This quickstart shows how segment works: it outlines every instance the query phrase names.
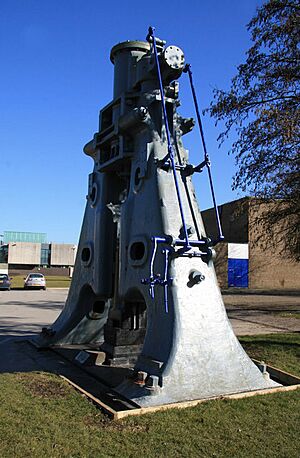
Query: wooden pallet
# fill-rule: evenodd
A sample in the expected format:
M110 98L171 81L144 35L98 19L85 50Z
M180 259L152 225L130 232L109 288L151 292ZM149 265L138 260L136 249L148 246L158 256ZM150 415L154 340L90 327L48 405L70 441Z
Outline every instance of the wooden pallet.
M69 378L63 375L59 376L98 406L114 420L118 420L128 416L133 416L146 414L169 409L181 409L195 406L201 403L207 402L211 400L223 399L239 399L262 395L271 394L296 390L300 388L300 378L288 373L268 365L265 366L272 379L284 385L279 387L231 394L220 396L216 396L208 398L181 402L149 407L140 407L136 404L124 398L122 399L111 389L109 389L109 395L111 396L107 396L108 393L103 393L105 396L96 396ZM253 360L257 365L260 362Z

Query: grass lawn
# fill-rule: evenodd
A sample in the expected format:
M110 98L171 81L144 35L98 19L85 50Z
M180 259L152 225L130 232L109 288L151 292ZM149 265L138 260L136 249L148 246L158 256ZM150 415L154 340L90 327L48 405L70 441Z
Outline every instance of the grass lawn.
M60 287L67 288L70 286L71 280L72 279L67 276L46 276L46 284L47 288L56 287ZM24 276L14 276L12 282L12 288L23 288L24 284Z
M295 318L300 319L300 312L294 312L284 311L286 312L281 312L277 313L277 317L278 316L286 318Z
M252 336L248 336L240 337L239 339L247 353L251 357L266 362L270 365L274 366L292 374L300 377L300 337L299 333L283 334L279 333L275 334Z
M298 458L300 453L300 392L281 393L239 400L213 401L195 407L182 410L172 410L134 417L115 422L108 420L97 408L55 375L44 373L17 373L15 374L1 374L0 379L0 453L1 457L146 457L246 457L279 457ZM252 355L299 375L300 371L299 358L300 338L299 334L280 334L264 336L246 337L240 339Z

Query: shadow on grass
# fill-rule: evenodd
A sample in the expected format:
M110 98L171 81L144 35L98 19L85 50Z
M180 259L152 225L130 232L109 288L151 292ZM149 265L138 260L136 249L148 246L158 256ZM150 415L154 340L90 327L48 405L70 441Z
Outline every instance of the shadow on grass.
M256 346L266 346L264 347L273 346L281 346L300 347L300 332L293 332L295 333L275 334L271 334L264 336L244 336L239 338L240 342L243 343Z
M300 359L300 332L281 334L271 334L263 336L252 336L254 337L245 336L239 338L241 344L250 357L253 358L264 361L270 365L281 369L294 375L299 376L300 374L300 367L299 363Z
M262 296L293 296L300 297L300 291L299 289L291 290L253 290L245 288L231 288L227 289L222 289L222 295L247 295L251 296L252 295L257 296L255 295Z
M268 341L263 340L258 340L254 342L248 342L246 341L247 344L255 346L260 345L266 347L264 348L275 346L295 348L299 347L300 349L300 343L298 342L289 343L289 342ZM244 341L241 342L244 343Z

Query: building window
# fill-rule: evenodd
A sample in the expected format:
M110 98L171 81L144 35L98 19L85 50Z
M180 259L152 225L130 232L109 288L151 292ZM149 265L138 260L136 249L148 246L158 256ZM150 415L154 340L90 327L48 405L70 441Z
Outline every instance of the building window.
M44 266L50 266L50 257L51 253L50 248L50 244L42 243L41 246L41 255L40 264Z

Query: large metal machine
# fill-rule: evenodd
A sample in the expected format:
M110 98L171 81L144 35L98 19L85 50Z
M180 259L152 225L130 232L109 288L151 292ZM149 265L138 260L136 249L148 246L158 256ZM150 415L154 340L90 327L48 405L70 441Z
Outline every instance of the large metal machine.
M167 403L266 388L277 385L263 375L246 354L235 337L224 308L213 265L213 245L222 239L222 231L213 193L219 237L212 241L205 233L192 182L192 176L206 168L212 185L209 159L207 154L190 66L185 64L185 58L181 49L175 45L165 46L165 42L155 37L154 28L150 28L146 41L127 41L112 47L111 60L114 65L114 99L100 111L99 130L84 148L84 152L94 160L94 170L89 176L87 202L72 283L64 309L52 327L43 331L38 342L41 347L62 346L94 349L105 354L104 365L132 367L132 374L116 387L116 391L142 406ZM195 123L193 119L180 117L176 109L180 105L177 80L184 72L188 72L204 149L204 158L196 167L189 163L188 154L182 143L182 136L191 131Z

